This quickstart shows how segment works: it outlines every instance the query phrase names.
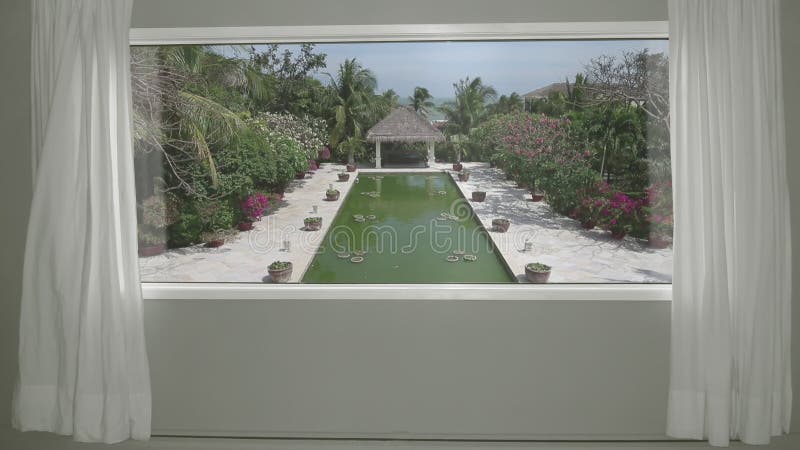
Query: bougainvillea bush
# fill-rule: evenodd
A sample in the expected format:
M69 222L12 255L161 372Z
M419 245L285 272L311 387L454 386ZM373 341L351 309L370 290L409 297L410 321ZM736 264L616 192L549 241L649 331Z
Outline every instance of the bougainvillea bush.
M268 195L258 192L248 196L240 202L241 211L246 221L257 221L263 216L270 206L270 200Z
M649 227L649 233L657 236L663 238L671 237L673 233L673 226L674 222L673 215L672 183L669 181L653 184L645 190L644 209L645 219Z
M626 194L618 191L611 191L607 196L601 197L605 200L600 212L600 225L618 238L622 237L638 229L641 223L641 208L644 201L633 199Z

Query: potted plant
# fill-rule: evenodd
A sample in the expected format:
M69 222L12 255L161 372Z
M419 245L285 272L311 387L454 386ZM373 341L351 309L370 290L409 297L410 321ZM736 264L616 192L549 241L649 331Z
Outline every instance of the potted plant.
M300 180L305 179L306 175L306 172L297 172L295 176L296 179Z
M346 166L346 171L349 172L355 172L356 170L356 166L357 165L348 163Z
M501 232L502 233L507 232L510 226L510 220L502 218L492 219L492 229L497 232Z
M226 234L224 230L219 230L217 231L210 231L201 233L200 238L204 242L206 247L211 248L216 248L222 246L224 243L226 238Z
M350 176L350 174L344 171L338 173L338 181L343 182L345 182L349 180Z
M335 189L328 189L326 192L326 200L329 201L334 201L338 200L341 192Z
M525 265L525 271L526 279L531 283L538 283L540 284L547 283L551 272L551 267L547 265L537 262Z
M544 194L538 193L534 192L536 191L531 190L530 192L532 197L532 201L535 202L541 202L544 198Z
M455 160L452 167L454 171L460 172L463 168L463 165L461 164L462 156L464 153L464 146L466 142L467 137L461 134L457 134L450 137L453 144L453 148L455 157Z
M321 229L322 225L322 217L307 217L304 219L305 231L316 231Z
M262 193L256 193L248 196L240 202L240 207L242 215L242 219L238 224L238 229L241 231L247 231L253 229L253 222L260 220L270 206L270 197Z
M482 202L485 200L486 196L486 192L484 191L473 191L471 195L472 195L472 200L475 202Z
M612 237L619 240L624 238L633 228L638 222L641 202L635 200L621 192L612 192L601 209L600 214L603 228L611 233Z
M291 262L283 261L275 261L268 266L268 271L271 283L285 283L289 282L291 278L292 270L293 266Z
M458 177L459 181L465 182L469 180L470 172L467 170L463 170L458 173Z
M582 200L578 207L576 207L571 217L579 221L583 229L590 230L596 226L600 218L600 212L605 204L604 198L600 197L593 197L589 196Z

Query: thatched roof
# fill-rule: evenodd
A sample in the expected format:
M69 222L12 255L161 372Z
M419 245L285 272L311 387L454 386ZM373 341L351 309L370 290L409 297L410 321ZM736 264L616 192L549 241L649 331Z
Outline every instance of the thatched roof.
M386 142L441 142L445 140L445 136L426 119L411 108L406 106L402 106L394 109L387 116L368 131L366 137L368 141L373 142L377 141Z
M553 83L549 85L524 94L523 98L528 100L535 99L548 98L551 93L555 92L559 92L565 95L567 94L567 84L564 82L560 82L558 83Z

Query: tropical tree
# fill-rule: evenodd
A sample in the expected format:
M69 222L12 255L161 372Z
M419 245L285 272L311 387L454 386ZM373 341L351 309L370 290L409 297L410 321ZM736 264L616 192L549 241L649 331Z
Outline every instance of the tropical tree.
M432 99L433 97L426 88L417 86L414 90L413 95L408 97L410 104L415 111L425 116L427 116L431 110L435 109L435 105Z
M468 77L453 84L455 95L455 101L444 104L442 108L448 120L448 129L453 134L468 135L471 129L478 125L484 117L486 113L486 105L496 98L497 94L494 88L483 83L479 76L472 80Z
M464 144L471 130L478 125L486 115L487 110L486 105L496 98L496 92L494 88L484 84L479 76L472 80L468 77L453 84L455 93L455 101L444 104L441 108L448 121L445 130L452 135L451 139L454 143L456 160L460 161L464 148Z
M507 114L522 111L524 107L524 102L521 96L518 93L514 92L509 95L501 95L494 104L489 105L488 109L490 115L499 114Z
M201 46L163 46L159 47L134 47L131 52L132 64L131 69L133 100L135 148L139 157L156 152L165 163L167 181L167 189L179 189L190 195L207 195L206 191L198 188L191 180L197 178L195 162L202 166L212 188L216 188L219 179L212 149L218 145L230 143L244 125L238 114L227 106L245 104L248 98L256 98L266 94L267 85L246 61L225 58Z
M345 60L340 66L336 77L328 73L330 84L334 92L333 99L334 116L330 138L331 145L341 152L346 153L348 163L354 163L356 154L364 150L364 131L380 106L376 101L375 90L377 86L376 76L369 70L365 68L355 58Z

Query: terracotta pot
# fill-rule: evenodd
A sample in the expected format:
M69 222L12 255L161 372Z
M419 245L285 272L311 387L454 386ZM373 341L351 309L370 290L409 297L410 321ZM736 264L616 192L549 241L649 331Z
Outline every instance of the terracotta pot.
M460 181L464 182L469 180L470 174L469 172L460 172L458 175L459 181Z
M663 249L669 247L669 241L664 236L654 235L648 235L648 247L656 249Z
M533 203L534 202L540 202L544 199L544 195L542 194L531 193Z
M297 173L296 174L296 179L304 179L306 177L306 173L304 172L299 172Z
M463 165L460 163L454 163L452 166L453 170L456 171L460 171L463 169Z
M164 253L166 249L166 245L162 243L163 244L150 245L144 246L140 246L138 250L139 256L144 257L150 257L158 255Z
M338 180L342 182L348 181L350 177L349 173L341 173L339 174L338 175Z
M482 202L485 200L486 196L486 192L482 191L475 191L473 192L472 193L472 200L475 202Z
M531 283L543 284L548 282L551 271L543 272L538 272L531 270L526 266L525 271L526 279Z
M326 200L329 201L336 201L339 199L340 193L338 192L334 194L330 194L326 193Z
M353 164L347 164L346 168L347 172L355 172L356 170L356 166Z
M492 227L494 231L501 232L507 232L510 226L510 222L508 220L502 219L493 219L492 222Z
M251 221L246 221L244 222L240 222L238 225L238 229L241 231L248 231L253 229L253 222Z
M596 223L593 221L587 221L585 222L581 222L581 224L582 228L586 230L590 230L596 227Z
M276 270L268 269L269 276L272 283L286 283L290 281L293 267L290 262L290 266L288 268L280 270Z
M322 225L322 221L316 222L308 222L304 221L305 229L307 231L316 231L321 229Z
M205 246L209 248L216 248L222 246L224 243L224 238L219 238L221 239L215 239L205 243Z

